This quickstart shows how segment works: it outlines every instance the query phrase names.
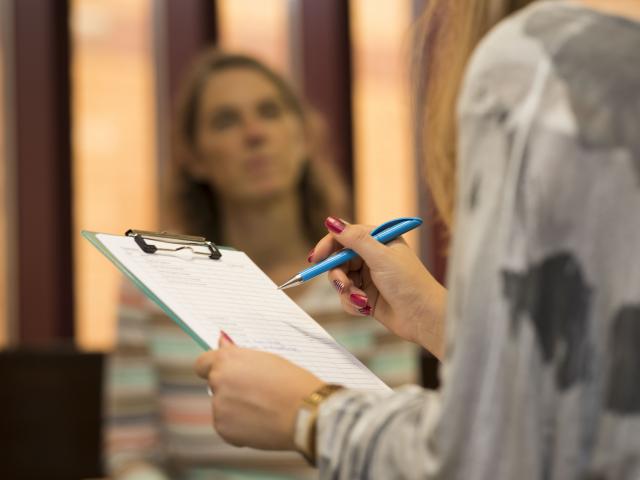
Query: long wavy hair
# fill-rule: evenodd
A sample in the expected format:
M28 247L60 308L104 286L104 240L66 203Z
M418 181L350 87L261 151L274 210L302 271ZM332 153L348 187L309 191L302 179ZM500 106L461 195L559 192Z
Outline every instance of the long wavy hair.
M417 54L413 62L413 77L417 120L416 125L427 185L441 218L450 230L453 224L456 187L455 176L457 151L456 104L464 72L471 54L483 36L502 19L536 0L427 0L426 6L416 25L414 42Z
M194 61L179 92L173 125L171 161L163 178L163 227L205 237L223 245L226 240L222 227L220 206L218 194L210 183L199 181L187 169L188 159L195 154L198 111L204 86L211 77L225 70L238 68L254 70L275 86L287 108L296 116L303 126L310 155L305 159L302 174L297 188L301 205L302 224L309 242L313 243L327 233L323 221L328 215L350 217L348 191L332 160L327 130L322 118L305 104L283 77L257 59L241 54L227 53L213 48L204 52Z

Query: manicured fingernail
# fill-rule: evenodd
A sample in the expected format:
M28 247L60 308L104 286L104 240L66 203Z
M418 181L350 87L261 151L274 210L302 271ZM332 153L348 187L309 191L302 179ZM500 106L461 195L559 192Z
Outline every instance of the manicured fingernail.
M342 293L345 287L345 284L342 282L338 280L334 280L333 283L334 286L339 293Z
M341 233L344 229L346 225L341 221L340 220L335 218L336 217L328 217L325 221L325 226L332 232L337 234Z
M363 308L367 306L368 301L367 297L359 294L350 294L350 299L351 303L358 307Z
M220 336L226 340L228 342L232 344L236 344L235 343L227 333L221 330L220 332Z
M310 263L313 261L314 250L316 249L311 249L308 254L307 258L307 262Z
M371 314L371 306L368 305L364 307L359 309L358 308L358 312L362 314L367 316Z

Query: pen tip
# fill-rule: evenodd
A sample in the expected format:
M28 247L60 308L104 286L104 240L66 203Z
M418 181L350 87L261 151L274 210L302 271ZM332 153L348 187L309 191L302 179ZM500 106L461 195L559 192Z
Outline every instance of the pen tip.
M287 281L283 284L278 287L278 290L282 290L299 285L300 284L304 282L300 276L301 275L296 275L296 276Z

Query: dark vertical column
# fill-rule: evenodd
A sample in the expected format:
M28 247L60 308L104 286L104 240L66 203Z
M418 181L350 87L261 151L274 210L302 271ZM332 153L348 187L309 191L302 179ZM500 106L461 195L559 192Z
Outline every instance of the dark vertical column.
M15 127L14 152L17 210L16 227L17 233L18 333L20 344L41 344L62 339L72 339L74 327L73 314L71 176L69 37L68 23L69 7L67 1L25 0L11 0L13 13L13 75Z
M165 0L166 6L166 33L165 46L166 66L168 93L171 100L175 98L182 78L194 56L208 46L214 45L217 40L217 23L215 3L213 0Z
M425 227L422 233L422 242L420 250L421 258L432 274L440 283L444 284L446 279L447 259L446 260L447 240L446 229L438 215L432 200L428 193L422 176L420 177L419 214L425 221ZM422 350L420 359L421 369L421 382L425 388L436 389L440 386L439 377L439 361L432 355Z
M159 170L161 180L164 170L164 166L168 163L171 150L171 120L174 116L176 99L182 79L195 56L207 47L215 45L218 38L216 1L212 0L160 0L153 3L155 20L154 41L157 93L157 118Z
M305 96L323 115L328 123L336 160L352 185L353 177L352 133L351 50L349 30L349 2L345 0L301 0L300 24L298 31L300 35L302 80Z
M446 256L447 243L446 228L439 218L432 199L426 186L423 164L421 141L425 141L424 137L419 139L420 131L417 127L416 145L416 158L418 175L419 209L420 216L425 219L425 227L422 232L422 241L420 251L421 258L435 278L444 285L447 265ZM436 389L440 385L438 372L439 368L439 362L434 356L423 351L420 358L422 383L427 388ZM413 0L413 18L418 20L426 5L426 0ZM413 74L423 76L422 80L427 81L427 71L417 71L419 66L413 65L414 70ZM423 122L419 116L413 119L418 126ZM415 96L419 106L424 99ZM413 48L429 47L414 45Z

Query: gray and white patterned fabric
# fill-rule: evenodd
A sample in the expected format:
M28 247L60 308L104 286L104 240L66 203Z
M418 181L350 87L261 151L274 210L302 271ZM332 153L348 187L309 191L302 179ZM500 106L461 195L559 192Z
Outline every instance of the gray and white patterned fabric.
M321 479L640 479L640 23L590 10L575 2L545 1L536 3L498 25L479 45L468 67L458 107L459 129L459 162L456 225L448 276L447 350L442 368L442 391L430 393L412 385L386 395L349 391L334 395L321 406L318 428L319 467Z

